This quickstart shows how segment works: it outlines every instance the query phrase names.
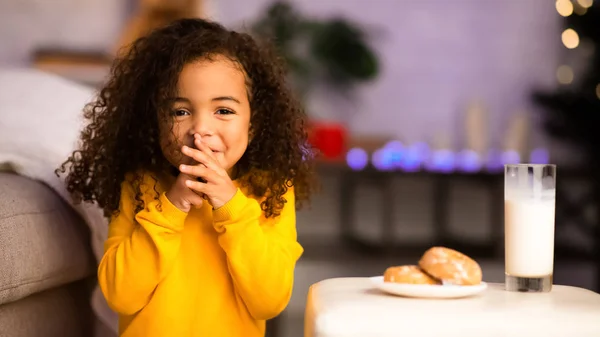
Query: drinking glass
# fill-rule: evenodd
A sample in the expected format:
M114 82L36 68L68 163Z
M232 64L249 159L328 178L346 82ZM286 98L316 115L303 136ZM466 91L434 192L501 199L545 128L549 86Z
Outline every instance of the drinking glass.
M506 291L531 292L549 292L552 288L554 257L556 175L556 165L546 164L510 164L505 166L505 287Z

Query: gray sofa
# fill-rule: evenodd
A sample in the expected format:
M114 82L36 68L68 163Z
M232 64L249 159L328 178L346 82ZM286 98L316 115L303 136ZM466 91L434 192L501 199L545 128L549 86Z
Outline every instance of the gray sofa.
M96 266L90 247L88 230L78 215L49 188L42 183L10 173L0 172L0 337L71 337L92 336L97 328L90 305L90 295L95 282Z

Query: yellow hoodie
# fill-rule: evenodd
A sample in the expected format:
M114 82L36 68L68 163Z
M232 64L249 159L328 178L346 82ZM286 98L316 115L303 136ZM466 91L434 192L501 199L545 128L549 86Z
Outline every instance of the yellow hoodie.
M292 290L295 264L304 250L296 240L294 193L291 187L285 195L287 202L279 217L266 219L257 199L246 196L239 188L233 199L215 211L206 203L199 209L192 209L188 214L178 209L166 198L163 188L157 184L158 200L154 198L154 179L146 176L142 188L145 208L135 215L134 190L129 182L123 182L119 213L111 220L104 254L98 269L99 284L110 307L119 314L119 335L125 337L264 336L266 320L277 316L288 304Z

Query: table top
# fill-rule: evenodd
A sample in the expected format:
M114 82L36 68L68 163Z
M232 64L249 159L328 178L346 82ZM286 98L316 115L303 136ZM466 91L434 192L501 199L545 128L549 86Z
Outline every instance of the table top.
M568 286L554 285L550 293L525 293L504 291L504 284L490 283L485 291L475 296L458 299L419 299L402 297L386 294L373 287L368 278L336 278L322 281L312 285L309 291L305 316L305 337L336 337L365 336L374 337L413 336L417 337L426 336L460 337L473 336L576 336L581 337L600 336L600 294L585 289Z

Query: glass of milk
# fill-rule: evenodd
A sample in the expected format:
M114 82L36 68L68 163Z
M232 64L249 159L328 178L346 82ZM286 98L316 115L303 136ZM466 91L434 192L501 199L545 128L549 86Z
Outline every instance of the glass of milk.
M555 207L555 198L556 166L545 164L513 164L505 166L505 286L507 291L532 292L551 292L553 275L554 257Z

